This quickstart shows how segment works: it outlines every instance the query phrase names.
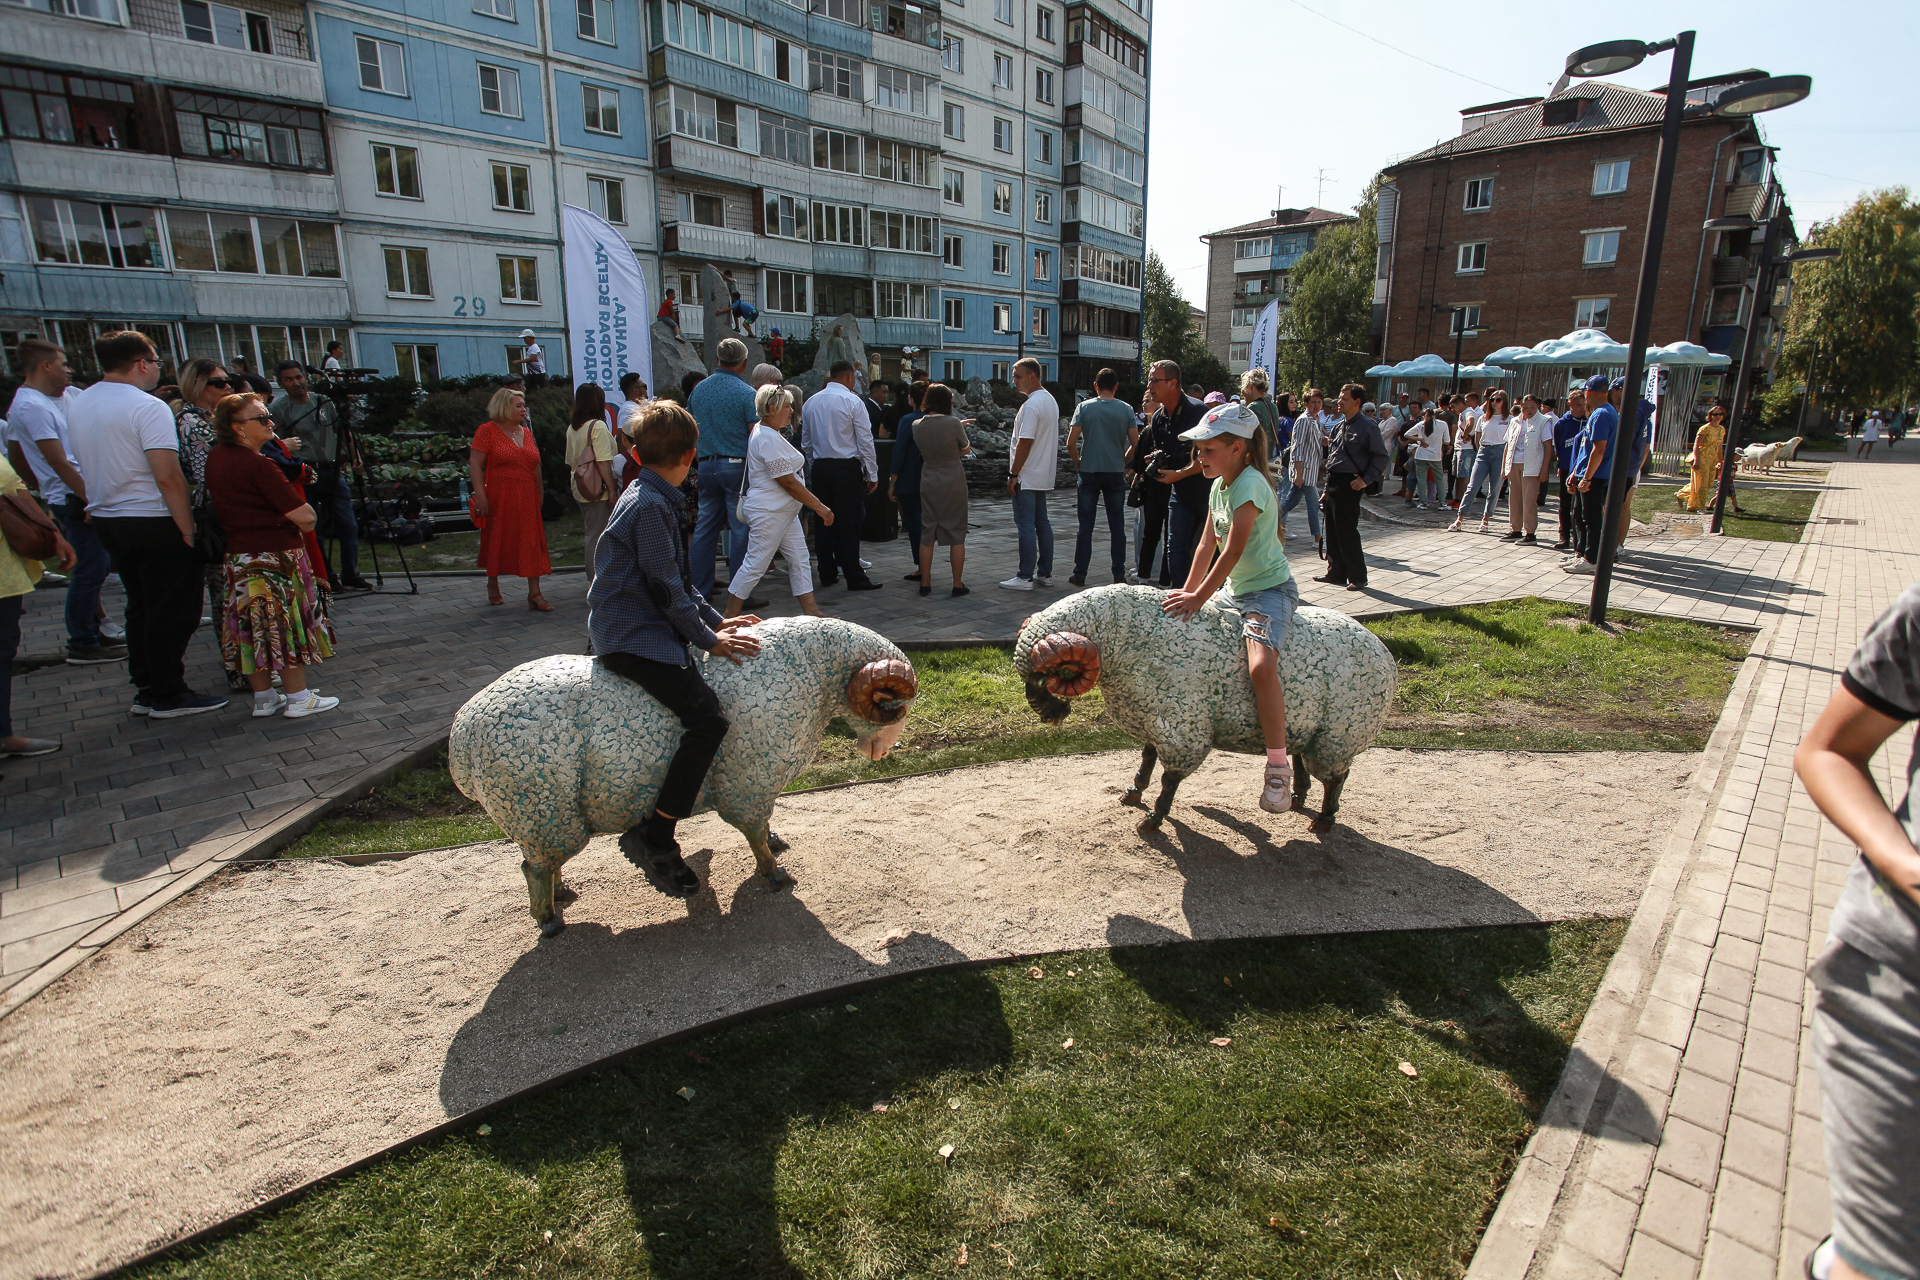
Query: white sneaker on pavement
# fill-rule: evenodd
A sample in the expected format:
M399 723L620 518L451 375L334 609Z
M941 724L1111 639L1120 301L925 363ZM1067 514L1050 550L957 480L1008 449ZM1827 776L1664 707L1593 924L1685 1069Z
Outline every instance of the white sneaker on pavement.
M286 704L283 714L286 718L301 718L336 708L341 702L337 697L325 697L317 695L308 690L304 697L297 695L287 698Z
M1032 581L1036 587L1049 588L1053 587L1053 580L1051 576L1045 576L1036 574Z
M1032 580L1016 577L998 583L1002 588L1020 591L1028 591L1034 589Z
M263 699L256 696L253 700L251 715L256 718L263 718L272 716L279 713L287 707L288 701L285 695L276 693L271 698Z
M118 641L125 641L126 635L124 628L108 620L101 619L96 627L103 640Z

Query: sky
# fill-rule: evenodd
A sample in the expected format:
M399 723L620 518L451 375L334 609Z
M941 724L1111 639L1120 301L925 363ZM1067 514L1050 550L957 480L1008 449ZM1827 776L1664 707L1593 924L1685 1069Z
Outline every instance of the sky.
M1204 305L1206 247L1197 236L1267 216L1277 206L1351 210L1379 168L1459 133L1460 108L1548 93L1573 49L1610 39L1660 40L1676 34L1676 14L1696 23L1693 77L1749 68L1814 77L1809 99L1758 118L1770 143L1781 148L1778 171L1800 230L1842 212L1861 191L1900 184L1920 192L1920 114L1911 103L1920 44L1920 3L1915 0L1829 0L1819 5L1763 0L1717 6L1612 0L1603 5L1541 3L1537 0L1482 0L1465 6L1423 0L1160 0L1153 29L1147 238L1195 305ZM1613 81L1645 89L1666 83L1670 54L1658 54Z

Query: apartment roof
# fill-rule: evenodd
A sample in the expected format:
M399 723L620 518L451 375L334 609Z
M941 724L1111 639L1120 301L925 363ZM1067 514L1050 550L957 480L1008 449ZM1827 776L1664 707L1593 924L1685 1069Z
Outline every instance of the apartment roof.
M1434 159L1599 132L1651 126L1662 120L1666 96L1605 82L1587 82L1572 86L1550 98L1531 102L1521 100L1471 109L1462 115L1491 114L1506 110L1506 114L1479 129L1448 139L1386 167L1386 173ZM1543 124L1543 119L1550 104L1581 100L1576 118L1562 124Z
M1316 208L1282 209L1261 220L1205 234L1200 237L1203 241L1213 238L1312 225L1355 221L1354 215Z

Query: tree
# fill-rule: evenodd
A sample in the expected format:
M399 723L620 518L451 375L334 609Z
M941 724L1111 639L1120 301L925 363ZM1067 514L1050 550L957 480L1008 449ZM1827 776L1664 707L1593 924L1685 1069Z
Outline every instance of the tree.
M1142 320L1147 362L1170 359L1180 364L1184 383L1197 383L1210 390L1231 390L1237 387L1237 379L1223 362L1206 347L1204 336L1191 332L1190 304L1156 252L1149 250L1146 262Z
M1832 407L1860 410L1899 399L1914 383L1920 364L1920 207L1902 186L1864 194L1836 220L1814 224L1805 247L1837 247L1840 258L1794 267L1792 305L1776 378L1790 382L1804 381L1812 365L1816 388L1829 388Z
M1357 222L1332 226L1319 233L1313 248L1300 258L1290 273L1291 300L1282 317L1276 360L1279 374L1274 391L1293 390L1312 384L1327 388L1358 380L1371 364L1373 294L1377 255L1376 194L1379 184L1377 178L1356 210Z

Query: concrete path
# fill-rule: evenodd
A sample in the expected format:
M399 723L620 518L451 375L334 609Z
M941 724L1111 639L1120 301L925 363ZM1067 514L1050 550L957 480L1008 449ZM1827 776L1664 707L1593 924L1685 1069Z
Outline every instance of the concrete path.
M1827 702L1863 632L1920 573L1920 455L1889 451L1867 463L1838 462L1789 573L1796 585L1783 610L1767 620L1695 779L1695 798L1655 869L1629 932L1582 1027L1569 1068L1473 1261L1472 1280L1735 1277L1798 1280L1806 1253L1830 1227L1818 1090L1809 1044L1812 993L1804 972L1825 947L1828 917L1857 849L1819 814L1792 774L1792 752ZM1914 729L1907 725L1874 762L1884 795L1902 795Z
M347 596L335 602L341 654L314 673L315 687L343 699L339 710L307 720L251 719L238 698L227 712L156 723L126 714L131 694L121 667L48 666L14 679L14 714L21 731L64 740L65 750L52 756L5 762L0 787L0 1016L123 931L235 858L267 856L305 831L328 809L360 794L443 736L454 712L475 691L520 662L555 652L585 651L585 579L576 572L548 580L553 614L530 614L509 585L507 604L489 608L479 578L422 578L418 595ZM1363 615L1533 595L1584 601L1592 580L1562 574L1553 551L1501 544L1493 537L1371 520L1363 527L1372 573L1369 591L1351 592L1307 580L1319 571L1301 508L1287 526L1306 601ZM1053 500L1057 534L1055 589L1014 593L997 587L1015 568L1016 548L1007 502L975 500L968 546L970 596L955 600L941 587L925 599L900 579L907 567L903 541L867 545L880 592L823 592L828 610L907 644L1010 640L1021 620L1069 588L1075 522L1069 493ZM1758 626L1784 607L1796 545L1746 540L1653 538L1632 540L1611 596L1614 607ZM33 656L60 650L59 593L49 590L28 600L22 653ZM211 629L203 629L189 653L189 679L202 690L222 687ZM762 583L771 615L797 612L781 574Z

